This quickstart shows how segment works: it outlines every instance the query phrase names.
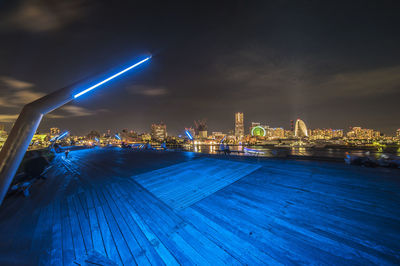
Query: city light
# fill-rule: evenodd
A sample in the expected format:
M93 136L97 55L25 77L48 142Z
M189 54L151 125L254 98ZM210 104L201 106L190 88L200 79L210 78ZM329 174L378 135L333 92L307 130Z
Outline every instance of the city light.
M138 66L147 61L152 57L150 56L141 61L117 73L102 81L82 91L77 94L74 95L74 98L77 98L82 95L102 85L128 71Z
M245 147L244 150L245 152L257 154L264 154L265 152L255 149L253 149Z
M117 134L115 134L115 138L119 140L121 140L120 136Z

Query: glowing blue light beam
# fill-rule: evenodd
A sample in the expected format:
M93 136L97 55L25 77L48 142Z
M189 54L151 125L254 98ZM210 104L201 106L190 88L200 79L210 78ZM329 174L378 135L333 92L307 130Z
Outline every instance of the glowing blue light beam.
M224 136L222 140L221 139L220 144L222 144L226 138L226 136Z
M188 130L185 130L185 134L188 136L189 140L193 140L193 137Z
M100 142L98 138L96 137L94 138L96 142Z
M152 57L150 56L143 60L121 71L102 81L80 92L74 95L74 98L77 98L82 95L90 91L115 78L137 66L147 61Z
M54 136L51 140L50 138L50 142L56 141L59 136L60 135L58 135Z
M67 136L69 133L68 131L65 132L61 134L61 135L57 137L57 140L60 140Z
M115 134L115 138L119 140L121 140L120 136L117 134Z

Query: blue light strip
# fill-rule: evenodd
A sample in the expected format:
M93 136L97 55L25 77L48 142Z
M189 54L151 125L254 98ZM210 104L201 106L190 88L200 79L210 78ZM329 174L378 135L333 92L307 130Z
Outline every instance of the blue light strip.
M224 136L222 140L221 139L220 144L222 144L226 138L226 136Z
M147 61L151 58L151 56L121 71L102 81L86 89L79 93L74 95L74 98L77 98L82 95L90 91L115 78L135 67Z
M187 130L186 129L185 133L191 141L192 139L193 141L193 138L189 131Z
M115 138L119 140L121 140L120 136L117 134L115 134Z

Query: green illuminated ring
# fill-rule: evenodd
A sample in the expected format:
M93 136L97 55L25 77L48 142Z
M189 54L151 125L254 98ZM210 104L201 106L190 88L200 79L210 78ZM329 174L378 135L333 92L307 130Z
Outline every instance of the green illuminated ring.
M255 136L254 133L255 130L258 129L262 129L263 133L262 135L263 137L266 136L266 132L265 128L264 128L260 126L256 126L252 128L251 133L252 136Z

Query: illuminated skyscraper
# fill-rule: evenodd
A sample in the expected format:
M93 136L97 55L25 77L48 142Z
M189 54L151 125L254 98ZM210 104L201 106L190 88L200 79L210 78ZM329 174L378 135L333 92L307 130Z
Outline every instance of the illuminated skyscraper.
M61 134L60 133L60 129L56 127L52 128L50 128L50 135L53 136Z
M244 135L244 122L243 113L239 112L237 113L235 113L235 137L238 138L242 138Z
M296 120L295 129L295 137L307 137L308 135L307 128L303 120L298 119Z
M167 133L166 126L164 123L159 123L161 124L152 124L151 127L151 135L152 139L156 140L157 141L165 141L167 137Z

